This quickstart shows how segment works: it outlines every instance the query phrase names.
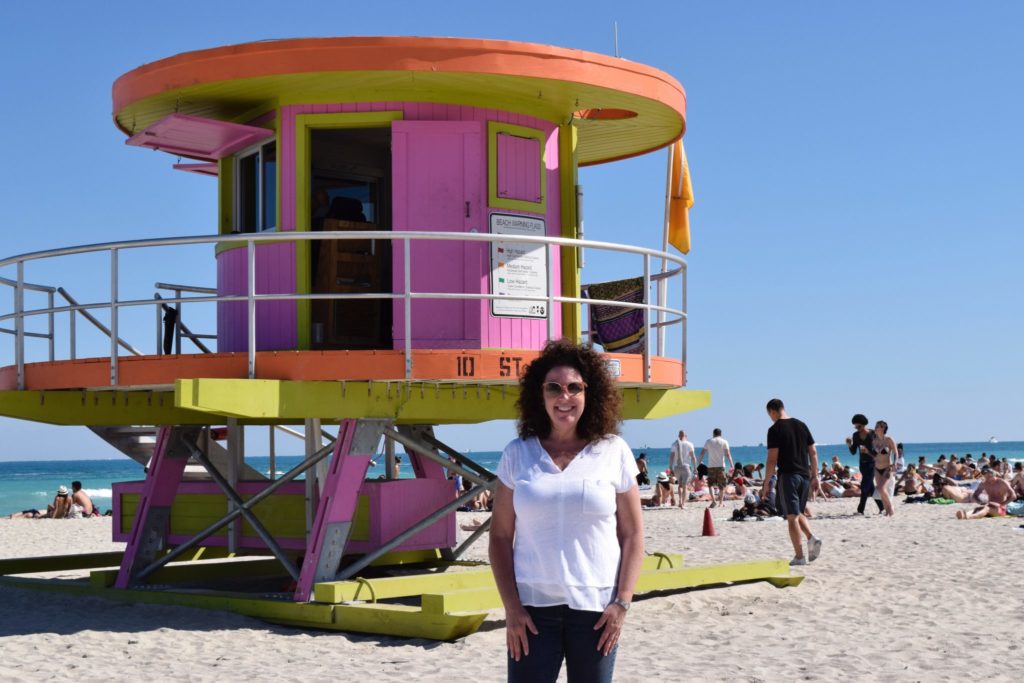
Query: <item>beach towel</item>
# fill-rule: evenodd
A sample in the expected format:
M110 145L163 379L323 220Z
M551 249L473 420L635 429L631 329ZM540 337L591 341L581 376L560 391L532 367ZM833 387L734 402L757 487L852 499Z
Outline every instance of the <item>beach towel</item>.
M956 501L946 498L933 498L928 501L929 504L936 504L943 505L954 504Z
M645 340L643 311L639 309L618 307L609 305L589 304L590 321L589 321L591 341L602 345L605 351L623 353L643 353ZM583 296L592 299L638 303L643 303L643 277L627 279L587 285L582 288Z

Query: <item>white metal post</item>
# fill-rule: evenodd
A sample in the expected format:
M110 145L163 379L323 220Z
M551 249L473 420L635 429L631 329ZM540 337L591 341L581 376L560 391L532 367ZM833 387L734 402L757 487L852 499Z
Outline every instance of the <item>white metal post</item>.
M666 188L663 233L662 252L667 252L669 247L669 239L672 186L672 171L674 156L674 146L670 145L668 149L667 159ZM668 284L665 279L658 279L658 305L663 307L667 305L667 291ZM658 331L657 354L662 357L665 353L665 327L659 324ZM665 273L668 269L668 261L662 257L660 273ZM658 323L663 323L666 317L664 311L658 311L657 316Z
M256 289L256 247L255 240L250 238L247 242L247 298L248 320L248 379L254 379L256 375L256 303L255 299Z
M111 275L111 300L110 304L111 310L110 339L110 384L115 387L118 383L118 304L118 249L113 247L110 251Z
M24 328L24 261L17 261L17 280L15 290L15 352L17 371L17 386L19 390L25 389Z
M50 311L48 314L48 325L49 347L48 352L49 361L52 362L55 360L55 342L54 319L54 315L53 311L54 305L54 293L51 289L48 293L48 307Z
M643 297L642 301L644 305L643 312L644 337L643 346L643 382L648 384L651 380L651 360L650 356L651 336L651 319L649 306L651 277L650 268L650 254L644 254L643 259L644 263L643 272Z
M411 311L411 240L405 237L403 247L404 301L404 324L405 366L405 379L412 379L412 337L411 322L412 318Z

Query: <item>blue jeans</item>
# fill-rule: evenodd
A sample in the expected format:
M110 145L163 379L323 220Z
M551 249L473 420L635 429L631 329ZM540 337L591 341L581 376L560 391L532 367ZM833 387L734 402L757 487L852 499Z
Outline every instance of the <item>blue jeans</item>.
M538 631L537 636L527 630L529 654L521 656L518 662L508 656L508 683L553 683L557 678L564 658L566 663L568 683L611 683L618 645L606 656L596 649L603 630L594 630L594 626L601 617L601 612L574 610L565 605L549 607L525 607Z

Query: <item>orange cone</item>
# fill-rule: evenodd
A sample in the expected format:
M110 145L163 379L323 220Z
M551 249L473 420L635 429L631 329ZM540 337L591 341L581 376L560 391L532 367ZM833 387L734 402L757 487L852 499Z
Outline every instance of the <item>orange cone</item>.
M705 508L703 524L702 536L717 536L714 526L711 513L709 508Z

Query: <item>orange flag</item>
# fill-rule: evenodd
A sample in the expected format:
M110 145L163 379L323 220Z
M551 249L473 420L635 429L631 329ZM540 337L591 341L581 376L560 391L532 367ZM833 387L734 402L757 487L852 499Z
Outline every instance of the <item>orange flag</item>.
M693 192L688 165L681 139L674 143L670 181L669 230L668 239L669 243L685 254L689 253L691 246L688 211L694 204Z

